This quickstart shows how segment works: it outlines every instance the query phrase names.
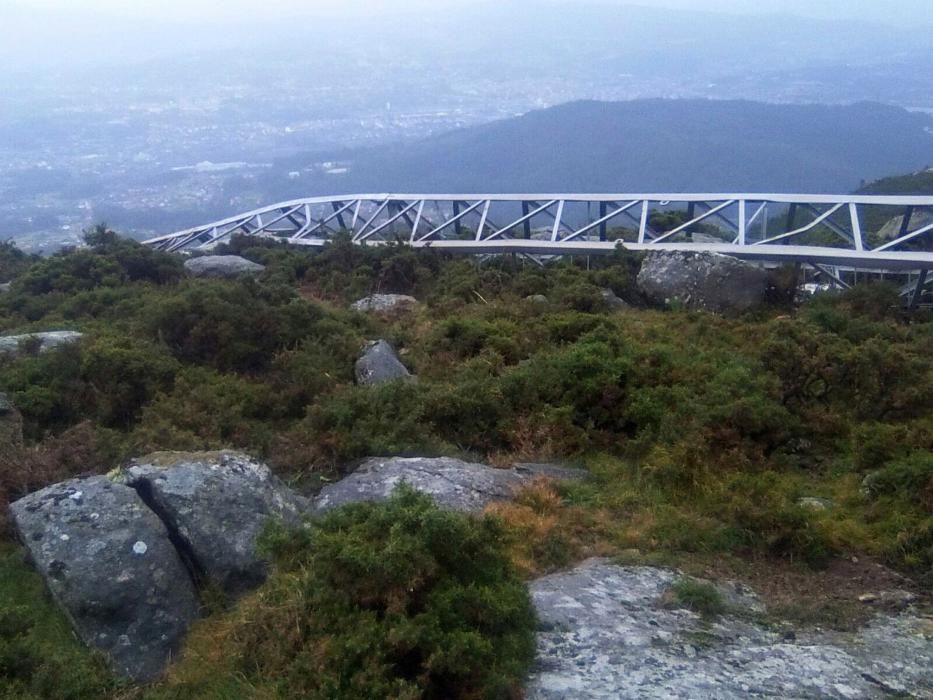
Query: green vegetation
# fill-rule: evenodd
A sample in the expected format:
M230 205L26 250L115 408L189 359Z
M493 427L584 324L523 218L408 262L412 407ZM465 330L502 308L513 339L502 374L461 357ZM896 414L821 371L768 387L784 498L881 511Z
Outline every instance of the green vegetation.
M298 532L273 531L267 540L275 571L266 585L229 615L205 621L192 633L187 652L159 697L227 697L231 691L240 695L289 698L419 698L436 699L517 697L519 685L533 657L535 619L527 590L503 551L501 526L494 518L476 518L440 511L429 498L403 488L384 504L359 504L336 511Z
M345 472L360 457L383 454L446 454L497 463L552 459L581 463L594 475L589 482L565 485L534 483L512 502L488 509L499 525L445 519L406 496L388 511L360 509L336 515L314 532L345 539L321 549L304 539L274 543L278 571L269 585L229 614L209 618L165 691L223 698L257 686L273 694L342 692L361 680L338 670L365 652L373 688L426 689L443 695L451 677L481 695L510 685L522 655L501 655L504 666L489 665L489 652L461 639L429 638L403 623L391 644L380 626L394 621L349 615L368 635L365 646L332 612L375 594L340 580L341 603L326 572L300 563L330 558L365 583L401 576L398 560L368 561L366 537L396 533L416 555L410 566L433 566L431 542L404 539L411 518L436 519L468 539L482 530L525 577L567 566L587 556L637 551L671 558L715 555L780 566L824 567L841 555L875 558L929 584L933 575L933 323L928 316L900 317L893 289L874 284L810 300L799 309L778 305L738 319L644 308L633 284L640 260L623 252L598 261L553 261L544 268L509 256L479 262L401 248L359 249L343 239L318 252L236 238L227 249L268 266L259 279L208 281L183 278L179 261L96 229L86 249L38 260L2 248L0 258L16 261L12 289L0 297L0 333L73 328L87 333L80 347L0 363L0 385L22 410L28 450L14 459L0 454L0 497L6 500L71 475L107 471L128 457L156 450L244 449L268 461L282 477L307 488ZM355 387L352 368L363 340L380 337L390 340L420 381L376 387ZM415 649L401 666L420 669L437 645L465 645L463 655L493 672L488 678L445 665L429 686L423 670L393 675L384 669L403 641ZM301 629L316 657L288 663L301 640L268 632L284 606L304 604L312 594L332 607ZM348 311L349 302L374 291L412 294L423 302L410 312L369 315ZM599 292L607 287L638 309L610 312ZM311 688L307 671L325 657L335 672ZM825 497L833 506L816 511L797 504L805 496ZM444 622L437 633L459 635ZM479 562L468 576L486 576ZM540 293L547 303L524 300Z
M7 544L0 544L0 697L4 700L36 700L47 698L66 700L90 699L106 696L114 687L102 657L87 651L75 637L68 622L51 600L46 598L41 578L23 560L22 552Z
M718 589L712 584L688 578L678 580L665 594L664 601L665 607L687 609L697 613L708 620L726 613L727 607Z

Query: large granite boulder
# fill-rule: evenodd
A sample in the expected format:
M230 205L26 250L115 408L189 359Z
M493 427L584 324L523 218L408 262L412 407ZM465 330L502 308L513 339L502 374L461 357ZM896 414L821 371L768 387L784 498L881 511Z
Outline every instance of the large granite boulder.
M322 489L314 503L314 512L322 512L350 503L387 500L398 485L404 483L421 492L430 495L439 506L463 512L479 512L489 503L511 499L516 490L538 477L557 479L583 479L586 472L548 465L518 465L511 469L498 469L490 466L448 458L375 458L366 461L355 471L343 479Z
M5 336L0 337L0 357L7 357L14 358L18 356L25 350L37 353L43 353L61 347L76 344L83 337L82 333L71 331L53 331L29 334Z
M792 641L774 630L751 621L755 617L732 611L711 622L688 610L671 609L664 595L681 576L673 571L653 568L616 566L604 560L592 560L572 571L551 575L530 584L540 626L536 664L528 683L526 697L530 700L704 698L723 700L762 698L838 699L902 697L933 698L933 637L924 631L924 620L908 615L879 619L852 636L799 632ZM724 601L752 613L757 609L755 598L723 589Z
M271 518L295 525L309 508L309 502L272 475L268 467L243 454L221 451L216 453L159 453L135 460L124 471L127 483L137 490L149 507L161 517L177 544L192 564L198 578L219 585L227 595L238 596L253 589L264 581L267 573L266 563L256 550L257 539Z
M401 362L393 347L385 340L370 341L365 345L362 353L355 365L355 374L358 385L376 385L398 380L412 379L413 377L406 367Z
M22 417L7 394L0 393L0 457L7 455L14 455L23 449Z
M110 481L106 476L68 481L36 492L11 504L11 512L18 533L55 600L64 608L83 642L107 654L115 671L137 682L155 679L178 648L200 608L192 579L172 543L164 525L131 487Z
M188 273L195 277L213 279L230 279L245 275L255 275L264 271L264 266L235 255L227 255L223 256L204 256L190 259L185 262L184 266Z
M399 309L407 309L417 304L417 299L411 296L396 294L373 294L359 300L351 305L354 310L366 312L384 312Z
M760 267L729 256L705 252L654 251L646 256L637 278L638 289L651 301L664 305L680 304L688 308L726 314L746 311L762 303L771 284L768 271Z

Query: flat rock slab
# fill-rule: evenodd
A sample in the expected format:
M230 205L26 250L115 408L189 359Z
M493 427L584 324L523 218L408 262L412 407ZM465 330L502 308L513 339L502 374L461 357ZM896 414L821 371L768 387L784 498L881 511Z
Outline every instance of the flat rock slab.
M664 305L681 304L687 308L726 314L746 311L762 303L770 286L770 276L767 270L730 256L707 252L701 253L670 251L650 252L645 258L637 278L637 284L640 291L653 302Z
M411 296L396 294L373 294L359 300L352 304L351 308L358 311L367 312L383 312L398 309L404 309L409 308L417 304L417 299Z
M399 380L408 380L414 378L407 368L403 365L393 347L386 340L376 340L366 344L360 357L355 364L355 377L359 385L377 385Z
M245 455L231 452L213 453L159 453L135 460L125 470L126 483L138 490L144 501L161 517L179 545L192 562L197 575L219 585L228 595L237 596L260 586L267 576L267 563L256 551L257 539L272 517L294 526L309 509L309 502L272 475L267 466Z
M544 577L530 584L540 626L536 664L527 686L528 700L596 699L713 698L724 700L751 698L890 698L892 694L921 698L933 697L933 636L921 632L923 621L913 617L878 618L874 624L854 635L810 635L790 644L777 634L731 613L709 624L690 611L665 608L660 602L665 591L681 577L675 572L656 568L616 566L604 560L591 560L573 571Z
M149 510L133 489L103 477L67 481L32 494L10 505L15 526L35 565L55 599L67 613L83 642L107 654L116 672L137 682L155 679L179 647L189 627L198 615L199 605L194 585L159 518Z
M314 502L315 512L322 512L351 503L370 501L383 501L389 498L396 487L403 483L431 496L439 506L463 512L478 512L491 502L511 499L518 488L540 476L564 479L581 477L583 472L547 465L525 465L512 469L498 469L490 466L448 458L393 458L389 459L369 459L354 472L337 483L324 487Z
M71 331L53 331L0 337L0 356L16 357L20 355L24 346L32 345L36 352L43 353L61 347L76 344L83 337L82 333Z
M186 270L195 277L211 279L225 279L234 278L244 275L255 275L264 271L265 266L253 262L239 256L205 256L189 259L183 264Z

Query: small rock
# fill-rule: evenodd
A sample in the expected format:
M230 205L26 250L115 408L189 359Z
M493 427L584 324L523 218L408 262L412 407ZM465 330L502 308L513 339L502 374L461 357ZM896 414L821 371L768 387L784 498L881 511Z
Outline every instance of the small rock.
M259 586L266 578L266 562L256 551L257 539L270 519L278 519L295 526L310 504L272 475L267 466L239 453L221 452L217 453L158 453L133 461L125 470L126 480L161 517L175 538L184 545L185 553L193 562L199 575L220 586L227 595L239 596Z
M478 512L491 502L510 499L518 488L541 475L552 476L555 472L547 473L530 469L498 469L490 466L448 458L390 458L392 459L369 459L354 472L337 483L323 487L314 504L316 512L326 511L349 503L386 500L400 483L405 483L419 491L430 495L439 506L465 512ZM584 473L564 469L558 478L581 478Z
M525 297L525 301L536 304L547 304L549 300L545 295L540 294L536 294Z
M867 473L861 482L860 491L862 497L869 499L874 497L878 488L879 471Z
M362 354L356 363L355 372L357 383L361 385L376 385L398 380L405 380L414 378L401 362L393 347L386 340L378 340L367 343Z
M916 595L908 591L902 590L888 590L882 592L878 598L881 605L890 610L899 611L903 611L912 605L917 599Z
M878 601L878 597L876 594L869 593L858 596L858 600L859 602L867 604L872 604Z
M611 310L621 310L630 308L629 304L615 294L612 290L607 288L608 289L601 289L600 294L603 300Z
M164 526L133 489L102 476L64 482L24 497L10 506L17 532L56 602L66 611L82 641L107 655L116 673L142 683L157 678L165 665L179 649L186 632L199 613L196 589Z
M803 497L797 500L797 506L803 508L814 511L827 511L832 505L832 501L828 499L815 497Z
M0 357L4 356L12 358L20 356L25 349L41 354L57 348L75 344L83 337L82 333L71 331L53 331L0 337Z
M383 312L398 309L407 309L417 304L417 299L411 296L396 294L372 294L353 303L351 308L358 311Z
M12 283L6 282L8 283L4 283L0 284L0 294L6 293L10 291L12 286Z
M256 275L264 271L265 266L258 264L236 255L229 255L225 256L205 256L188 259L184 264L185 269L194 277L210 279L230 279L245 275Z

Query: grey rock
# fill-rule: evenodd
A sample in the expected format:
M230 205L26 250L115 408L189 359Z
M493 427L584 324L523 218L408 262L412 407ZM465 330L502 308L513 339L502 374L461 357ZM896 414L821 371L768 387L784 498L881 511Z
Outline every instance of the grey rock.
M267 466L239 453L220 452L216 453L159 453L135 460L125 470L126 482L138 491L144 500L162 519L193 564L198 576L219 585L227 595L238 596L259 586L266 578L267 566L256 550L257 539L271 518L278 519L295 526L309 507L308 501L294 492L272 474Z
M18 357L21 353L24 345L31 345L39 353L44 353L60 347L76 344L83 337L82 333L71 331L53 331L0 337L0 357L5 356L11 358Z
M881 475L880 471L874 471L866 474L861 483L860 488L860 494L867 499L873 499L878 495L879 487L879 482Z
M4 283L0 284L0 294L6 293L10 291L12 286L12 283L6 282L8 283Z
M825 511L832 507L833 503L830 499L815 497L803 497L798 499L796 503L798 507L814 511Z
M525 297L526 301L537 304L545 304L549 302L547 296L540 294L536 294Z
M518 488L539 476L554 478L581 478L584 472L556 468L549 465L531 465L510 469L500 469L450 458L375 458L366 461L354 472L340 481L322 489L314 503L315 512L322 512L350 503L387 500L398 485L403 483L431 496L439 506L463 512L479 512L489 503L511 499Z
M365 312L384 312L397 309L407 309L417 304L417 299L411 296L396 294L373 294L359 300L351 305L354 310Z
M186 270L195 277L213 279L227 279L234 278L244 275L255 275L264 271L264 266L234 255L226 256L205 256L189 259L183 264Z
M401 362L392 346L386 340L378 340L367 343L355 366L355 374L358 385L377 385L397 380L412 379L412 375Z
M726 242L723 239L716 236L700 232L692 232L690 236L692 243L709 244L722 244Z
M618 310L630 308L630 305L619 297L610 289L600 289L600 294L605 303L613 310Z
M137 682L155 679L177 649L199 610L194 583L169 538L165 526L130 487L110 481L106 476L67 481L47 488L12 503L11 509L16 529L52 595L69 616L81 640L106 654L116 672Z
M804 643L730 614L708 623L690 611L666 609L661 602L664 592L681 577L675 572L657 568L616 566L605 560L592 560L572 571L544 577L531 584L531 592L540 622L536 663L526 689L529 700L617 698L718 698L883 698L895 693L928 698L933 690L933 639L920 633L924 621L906 616L879 619L860 632L851 636L809 635ZM740 591L741 597L755 599L748 591Z
M701 253L670 251L649 252L643 263L637 278L637 284L640 291L653 302L666 305L681 304L688 308L726 314L742 312L754 308L763 302L770 285L769 273L764 269L729 256L712 253Z

